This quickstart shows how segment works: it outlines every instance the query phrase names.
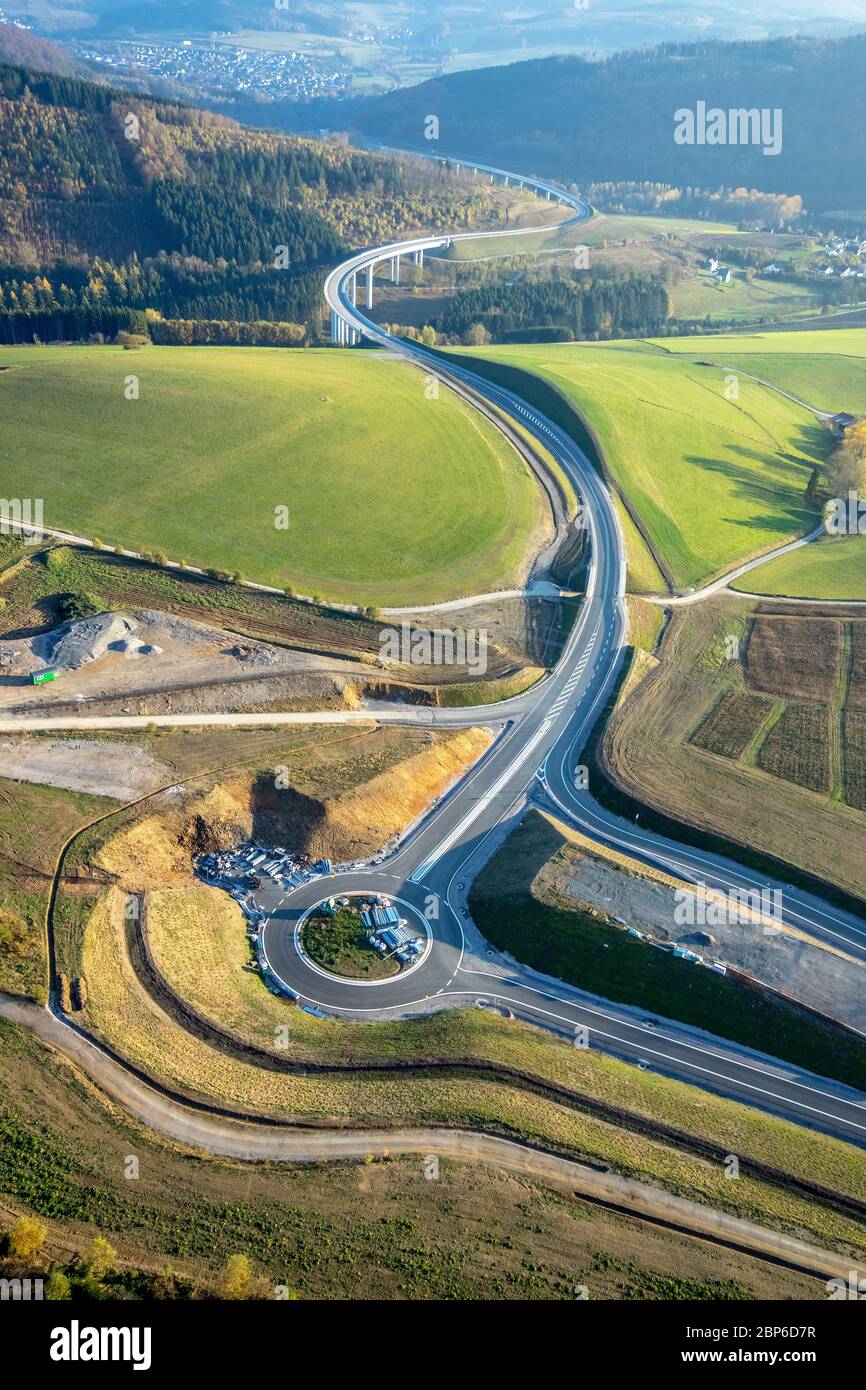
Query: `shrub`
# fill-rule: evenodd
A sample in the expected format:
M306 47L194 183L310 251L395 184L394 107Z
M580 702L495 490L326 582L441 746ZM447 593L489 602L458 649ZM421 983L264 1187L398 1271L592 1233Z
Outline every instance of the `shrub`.
M228 1257L219 1281L219 1291L222 1298L229 1300L242 1300L249 1297L252 1277L252 1271L249 1258L243 1254L233 1254Z
M59 612L64 621L74 621L91 616L103 611L104 606L99 596L89 591L63 593L59 596L58 603Z
M71 1287L69 1279L60 1271L53 1271L50 1275L45 1286L45 1298L49 1301L62 1301L69 1298Z
M117 1258L117 1252L104 1237L97 1235L93 1239L83 1262L87 1275L99 1281L114 1270Z
M52 548L47 551L44 557L44 564L49 571L57 571L67 566L71 557L71 553L68 547L64 546L58 546Z
M116 334L115 342L126 350L139 350L150 343L148 335L133 333L123 330Z

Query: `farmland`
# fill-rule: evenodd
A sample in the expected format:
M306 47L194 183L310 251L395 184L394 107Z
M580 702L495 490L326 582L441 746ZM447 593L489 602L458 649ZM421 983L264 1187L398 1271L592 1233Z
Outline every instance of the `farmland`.
M771 616L758 613L752 624L746 655L746 680L752 689L797 700L830 704L834 698L840 679L844 632L840 623L824 618Z
M850 708L845 712L843 725L845 753L844 774L844 788L845 798L848 803L866 812L866 712Z
M487 348L482 355L492 370L518 368L526 395L538 397L533 375L561 393L560 420L578 431L569 404L591 423L613 480L630 505L661 564L677 589L694 585L813 528L817 514L805 495L812 473L829 452L831 438L808 410L761 385L742 379L732 396L724 369L704 366L696 353L663 351L648 344L624 343Z
M848 709L866 709L866 623L856 623L851 630L850 653L850 664L848 676L849 685L847 699Z
M831 739L829 711L819 705L789 705L771 727L759 751L758 758L761 768L773 775L826 795L831 790Z
M4 487L8 494L43 498L44 524L192 564L240 573L256 581L365 604L427 602L515 585L544 521L542 493L522 462L493 427L448 392L427 401L421 376L379 354L324 350L154 348L131 354L113 346L0 350L0 398L7 452Z
M753 742L766 722L770 706L768 701L740 690L727 690L720 700L693 734L691 741L693 745L720 756L736 760L742 756Z
M749 854L762 853L798 867L857 896L866 897L866 875L861 850L866 824L863 818L864 747L858 735L864 688L860 673L853 678L848 653L862 651L862 614L857 610L808 614L776 604L770 609L751 599L720 597L674 614L658 651L659 663L631 691L615 712L602 741L602 760L617 787L652 807L709 835L722 835ZM738 637L740 659L726 659L726 638Z
M657 341L668 352L687 356L704 355L736 374L742 373L763 379L813 408L831 414L844 411L854 415L866 414L866 329L854 328L829 331L776 332L719 338L673 338ZM866 539L857 535L825 539L776 559L735 581L733 587L744 592L809 598L866 600Z

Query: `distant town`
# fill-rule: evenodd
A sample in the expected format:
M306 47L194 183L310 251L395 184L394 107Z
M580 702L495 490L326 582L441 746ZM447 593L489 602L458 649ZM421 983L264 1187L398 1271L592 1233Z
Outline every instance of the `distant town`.
M200 92L231 92L252 93L265 98L298 100L346 95L351 85L351 74L338 60L318 60L298 52L248 49L214 41L224 36L214 36L211 46L188 40L171 44L154 44L137 41L99 42L77 42L69 45L82 59L126 75L137 73L175 81Z

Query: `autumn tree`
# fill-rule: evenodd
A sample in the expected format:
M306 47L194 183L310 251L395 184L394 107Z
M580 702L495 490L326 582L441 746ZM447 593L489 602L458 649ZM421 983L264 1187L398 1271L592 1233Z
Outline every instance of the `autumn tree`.
M88 1276L98 1281L113 1271L116 1265L117 1257L117 1252L104 1237L97 1235L92 1241L84 1260L84 1267Z
M861 419L846 429L841 441L828 460L825 467L825 475L829 490L833 496L845 497L852 491L857 493L866 491L866 419Z
M249 1257L244 1254L234 1253L227 1258L219 1283L219 1292L221 1297L228 1300L243 1300L249 1298L252 1281L252 1269Z
M29 1260L40 1250L47 1236L47 1229L38 1220L32 1217L22 1217L16 1224L9 1235L9 1250L11 1255L22 1260Z
M469 326L463 336L463 342L468 346L485 346L489 344L492 336L488 329L481 323L475 322Z

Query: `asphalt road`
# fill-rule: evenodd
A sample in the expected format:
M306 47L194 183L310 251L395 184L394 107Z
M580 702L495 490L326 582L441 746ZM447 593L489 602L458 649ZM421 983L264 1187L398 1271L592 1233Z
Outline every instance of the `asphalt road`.
M490 998L517 1014L567 1033L586 1027L590 1045L862 1144L866 1143L866 1096L714 1038L660 1020L642 1021L633 1010L589 998L554 981L544 981L518 966L504 971L468 951L462 922L466 886L500 827L531 794L539 794L593 840L625 850L690 882L704 881L719 889L766 887L766 881L719 856L686 848L618 820L575 785L575 762L615 680L626 635L624 542L610 493L584 453L556 425L512 393L413 344L397 344L352 303L351 279L371 261L442 241L424 237L354 256L327 278L325 293L329 304L362 336L398 352L447 384L491 402L526 427L550 451L573 480L588 520L592 556L585 603L554 672L526 695L493 708L508 720L490 751L384 863L309 883L291 894L264 898L270 915L262 936L272 971L303 1000L326 1011L366 1017L429 1006L430 999ZM362 984L323 975L302 958L296 947L296 921L309 906L332 893L381 892L410 904L429 919L435 940L422 962L392 980ZM803 893L784 890L784 919L866 958L864 923ZM591 210L579 199L570 200L577 219ZM453 711L464 722L484 711Z
M866 1096L709 1035L600 1000L492 957L474 941L464 914L466 886L529 796L539 796L596 842L615 846L692 882L703 880L717 888L766 885L750 872L722 857L687 848L615 818L575 785L574 762L615 681L626 635L624 542L610 493L586 456L564 432L519 397L416 345L393 340L351 303L350 280L370 262L441 244L448 238L432 237L397 243L355 256L329 275L325 287L327 302L363 337L400 354L446 386L499 407L543 443L570 476L584 505L592 557L585 600L556 668L526 694L494 706L459 710L396 710L380 716L385 721L461 725L482 721L500 725L498 738L483 759L406 837L386 861L264 899L270 914L262 939L273 972L307 1004L349 1017L391 1017L441 1004L482 998L567 1035L584 1028L590 1046L866 1146ZM431 948L417 968L373 985L336 979L312 970L295 948L297 917L316 900L346 892L384 892L423 912L434 934ZM866 946L866 927L861 920L786 886L783 912L790 923L862 955ZM74 727L133 727L141 723L256 723L262 716L168 716L154 721L120 717L74 721ZM371 717L359 711L265 717L268 722L349 722ZM13 727L71 727L71 720L17 720ZM591 210L578 198L567 199L574 218L585 218Z

